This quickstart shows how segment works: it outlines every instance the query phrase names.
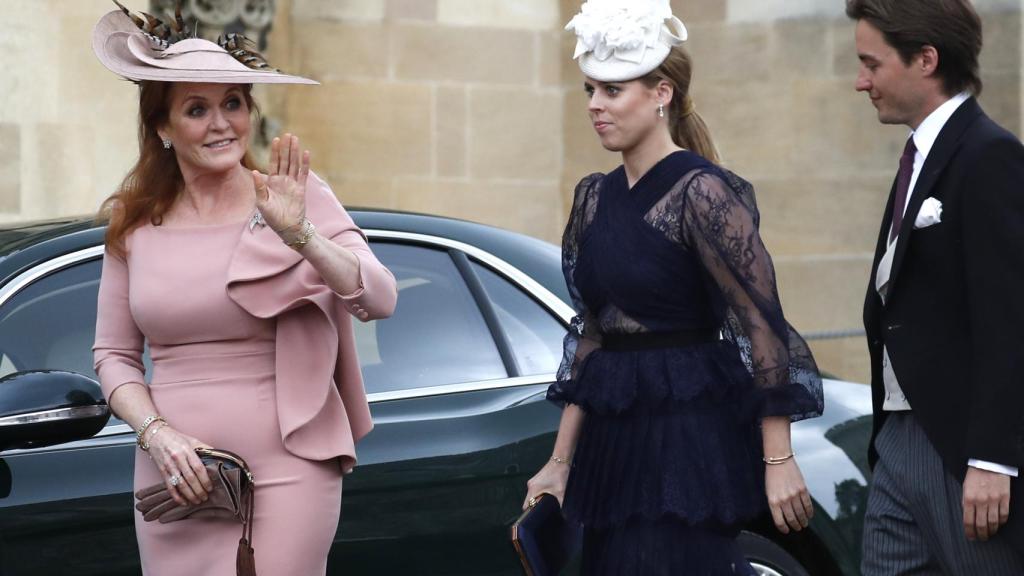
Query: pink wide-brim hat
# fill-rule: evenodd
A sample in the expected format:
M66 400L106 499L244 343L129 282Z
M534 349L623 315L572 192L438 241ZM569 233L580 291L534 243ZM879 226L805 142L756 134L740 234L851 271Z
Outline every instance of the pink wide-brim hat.
M93 50L102 64L116 74L133 81L195 82L244 84L263 83L290 84L320 84L317 81L272 70L259 70L250 68L236 59L218 44L204 39L192 38L181 40L162 50L155 49L150 38L138 28L124 12L117 10L107 13L96 25L93 32Z

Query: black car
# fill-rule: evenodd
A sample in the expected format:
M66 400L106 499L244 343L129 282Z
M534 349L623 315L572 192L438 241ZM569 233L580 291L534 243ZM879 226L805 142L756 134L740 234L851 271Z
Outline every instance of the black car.
M344 574L521 574L521 569L507 535L510 524L518 516L527 480L549 457L561 411L543 398L561 357L561 342L572 314L561 271L558 247L522 235L464 221L408 213L352 211L380 260L396 274L400 301L392 319L355 324L358 350L376 428L359 446L359 467L346 478L342 519L328 568ZM92 351L104 228L84 219L0 228L0 477L0 575L139 575L132 506L133 430L106 412L92 369ZM750 526L741 542L762 575L858 575L860 536L868 474L864 457L870 424L870 395L863 385L826 380L826 415L794 425L793 442L817 508L810 531L782 537L766 518Z

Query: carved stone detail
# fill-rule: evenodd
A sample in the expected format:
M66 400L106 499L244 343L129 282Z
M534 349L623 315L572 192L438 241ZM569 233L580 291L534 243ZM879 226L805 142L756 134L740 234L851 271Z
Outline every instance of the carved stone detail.
M176 6L181 3L183 17L187 25L196 31L196 36L214 41L221 35L228 33L240 33L256 43L258 51L266 51L268 35L271 29L277 0L150 0L150 11L164 18L173 17Z

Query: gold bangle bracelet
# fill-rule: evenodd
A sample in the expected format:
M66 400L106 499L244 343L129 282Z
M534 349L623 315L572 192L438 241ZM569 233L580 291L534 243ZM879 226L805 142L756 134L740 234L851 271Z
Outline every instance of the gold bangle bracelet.
M560 464L568 464L569 462L568 458L564 458L557 456L552 456L550 459L551 462L554 462Z
M777 457L763 457L764 463L768 465L778 465L782 464L791 459L795 457L795 453L791 452L785 456Z
M313 225L308 219L304 217L300 224L300 228L294 237L289 240L285 240L285 244L289 247L299 252L312 238L316 231L315 227Z
M140 444L140 448L144 451L148 451L150 447L150 443L161 430L169 424L165 421L161 420L161 421L153 430L149 437Z
M166 422L161 416L157 415L151 415L145 419L136 432L137 436L137 443L141 448L144 434L147 430L153 423L162 421Z

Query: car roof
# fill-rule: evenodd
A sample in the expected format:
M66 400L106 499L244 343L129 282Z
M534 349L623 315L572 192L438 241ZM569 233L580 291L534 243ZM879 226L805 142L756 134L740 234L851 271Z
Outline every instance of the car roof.
M431 236L471 245L504 260L528 275L568 304L569 298L559 264L560 254L558 247L550 243L515 232L464 220L438 216L406 212L359 208L351 208L349 212L357 224L371 235L377 230L404 233L403 236ZM76 217L0 226L0 285L29 267L55 257L102 244L106 226L94 218Z

